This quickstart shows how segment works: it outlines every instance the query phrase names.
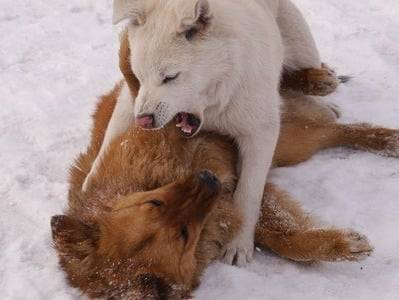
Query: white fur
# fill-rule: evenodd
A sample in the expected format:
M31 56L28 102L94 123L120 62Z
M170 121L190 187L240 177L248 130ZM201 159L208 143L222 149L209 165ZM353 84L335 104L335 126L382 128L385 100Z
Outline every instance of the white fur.
M309 27L301 13L293 3L289 0L272 0L279 3L279 7L277 16L277 20L283 40L285 51L284 66L289 69L297 69L320 68L321 62L320 56Z
M202 117L204 129L217 131L235 137L240 150L240 178L235 195L235 200L245 219L240 234L226 249L225 261L232 264L235 259L238 266L244 265L252 259L255 227L258 217L266 177L271 164L279 132L279 82L284 62L288 68L320 68L320 59L308 27L302 16L290 0L135 0L129 1L115 0L115 20L134 18L129 25L129 39L132 49L132 67L142 86L135 103L135 115L153 114L156 127L160 128L170 121L178 112L190 112ZM121 108L115 109L99 159L99 161L111 139L127 126L121 123L131 121L128 115L131 111L130 104L126 112L122 108L123 96L117 101ZM204 36L187 41L182 33L189 27L198 25L198 12L212 15L209 25L203 31ZM163 79L180 72L180 76L172 83L162 84ZM137 15L141 16L139 23L136 19ZM91 173L95 171L95 163Z
M109 123L105 134L104 139L99 152L92 166L90 171L85 180L82 186L82 191L86 191L91 183L92 177L97 171L102 161L103 157L112 141L116 137L125 132L134 121L134 116L133 112L134 108L134 100L126 83L124 83L122 87L121 91L119 95L111 118Z
M127 0L116 0L114 1L113 14L113 23L116 24L122 20L131 17L135 17L136 15L136 10L135 8L137 4L137 1Z

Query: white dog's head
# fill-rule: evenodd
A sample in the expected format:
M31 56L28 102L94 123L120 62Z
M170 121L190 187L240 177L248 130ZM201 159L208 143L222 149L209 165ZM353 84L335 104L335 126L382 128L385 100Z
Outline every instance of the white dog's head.
M128 26L132 68L140 83L140 89L135 104L135 115L137 124L144 128L151 129L161 128L176 117L177 124L185 135L189 137L194 136L199 130L202 124L204 111L209 107L217 104L215 98L215 90L223 75L228 72L226 67L229 55L220 36L222 30L216 30L210 5L207 0L114 0L114 24L126 18L131 20Z

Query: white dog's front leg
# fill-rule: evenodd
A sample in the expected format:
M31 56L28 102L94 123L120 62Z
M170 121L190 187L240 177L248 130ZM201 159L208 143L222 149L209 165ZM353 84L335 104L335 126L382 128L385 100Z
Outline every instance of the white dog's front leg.
M262 132L249 136L237 138L238 145L240 149L241 163L241 168L240 177L234 197L235 202L243 217L243 222L241 230L237 236L227 247L224 256L224 261L229 264L235 264L238 266L243 266L252 261L254 246L254 242L255 228L258 221L263 193L267 175L270 168L277 141L279 128L277 124L276 128L266 129Z
M82 191L86 192L88 188L91 183L92 178L96 173L105 154L109 146L114 139L128 129L130 125L134 123L134 100L126 83L124 83L119 96L116 103L112 116L107 127L103 142L101 146L100 150L95 160L92 165L91 169L86 178L82 186Z

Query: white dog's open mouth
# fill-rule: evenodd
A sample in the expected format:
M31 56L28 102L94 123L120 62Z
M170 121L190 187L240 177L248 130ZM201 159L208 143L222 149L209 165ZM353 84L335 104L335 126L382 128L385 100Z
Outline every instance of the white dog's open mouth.
M189 113L182 112L178 114L177 115L175 119L176 123L176 127L178 127L183 135L183 136L188 137L193 137L199 130L201 126L201 122L200 118L199 118L193 114Z

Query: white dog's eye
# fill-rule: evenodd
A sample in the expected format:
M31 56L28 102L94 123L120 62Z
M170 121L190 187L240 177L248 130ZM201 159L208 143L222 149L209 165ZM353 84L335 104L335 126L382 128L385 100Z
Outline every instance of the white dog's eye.
M172 81L177 79L179 77L180 73L181 72L174 74L176 75L171 75L165 76L165 78L163 80L163 84L166 84Z
M198 28L192 28L190 29L185 32L185 36L188 41L190 41L197 35L199 31Z

